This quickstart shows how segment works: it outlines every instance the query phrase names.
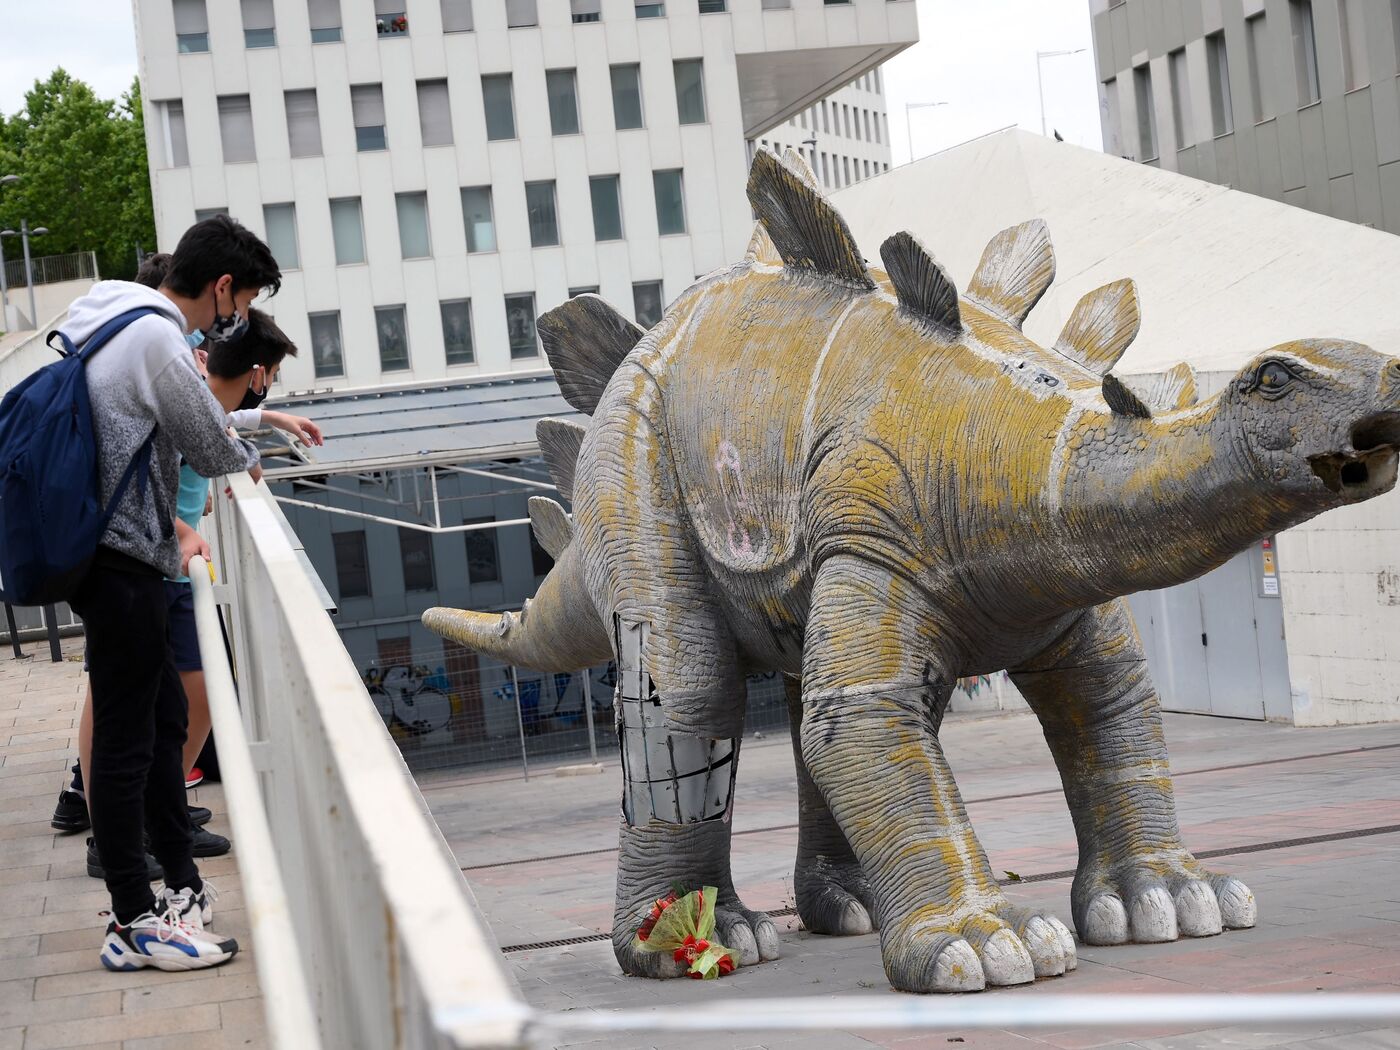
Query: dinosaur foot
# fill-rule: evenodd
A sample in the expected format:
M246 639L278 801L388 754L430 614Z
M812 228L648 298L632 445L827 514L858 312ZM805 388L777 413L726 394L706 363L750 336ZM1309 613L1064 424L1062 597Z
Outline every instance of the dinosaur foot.
M878 928L879 923L872 889L857 861L833 861L823 856L799 857L795 872L795 886L797 911L806 929L813 933L833 935L854 935L867 934Z
M1254 927L1258 911L1253 894L1244 883L1232 876L1207 872L1184 850L1164 861L1160 854L1100 871L1081 872L1075 879L1073 910L1075 925L1085 943L1099 945L1170 942L1181 936L1200 937L1216 935L1224 930Z
M992 986L1007 986L1030 983L1037 977L1058 976L1077 966L1077 954L1068 928L1054 916L1013 907L1008 902L989 912L920 908L908 919L888 924L882 929L882 955L887 976L895 989L913 992L973 992Z
M727 895L722 891L715 911L715 938L732 951L738 966L750 966L779 957L779 942L776 926L766 914L749 910L731 893ZM661 979L680 977L686 973L687 964L674 961L671 952L646 950L636 936L644 916L634 918L630 916L614 927L612 936L616 958L624 973L634 976ZM649 906L643 910L649 913Z

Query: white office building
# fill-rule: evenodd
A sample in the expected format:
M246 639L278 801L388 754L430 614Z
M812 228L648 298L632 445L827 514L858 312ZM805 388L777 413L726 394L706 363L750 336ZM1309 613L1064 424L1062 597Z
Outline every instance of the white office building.
M889 138L877 66L918 38L913 0L179 0L134 0L158 240L167 251L194 220L224 210L267 238L284 270L284 287L269 307L304 353L283 368L283 392L427 382L544 367L533 324L537 315L580 291L594 289L647 324L698 276L740 259L753 226L743 187L751 149L792 145L808 156L824 185L843 187L889 167Z

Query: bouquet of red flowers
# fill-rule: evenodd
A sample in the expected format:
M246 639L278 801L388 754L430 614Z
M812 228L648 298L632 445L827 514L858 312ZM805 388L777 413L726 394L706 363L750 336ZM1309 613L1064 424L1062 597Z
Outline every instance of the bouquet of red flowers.
M707 886L682 895L674 892L654 902L650 913L636 934L639 945L643 950L671 952L675 961L688 963L688 976L695 979L713 979L731 972L736 967L732 951L713 939L715 925L714 912L717 891L715 887Z

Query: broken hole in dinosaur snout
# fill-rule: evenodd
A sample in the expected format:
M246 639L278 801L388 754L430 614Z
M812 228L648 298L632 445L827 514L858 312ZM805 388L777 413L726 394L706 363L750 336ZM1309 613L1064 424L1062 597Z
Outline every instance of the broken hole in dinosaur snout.
M1388 412L1365 417L1352 427L1350 448L1339 452L1310 457L1311 468L1327 488L1343 497L1345 502L1357 502L1389 490L1395 483L1397 476L1397 450L1400 446L1400 413Z

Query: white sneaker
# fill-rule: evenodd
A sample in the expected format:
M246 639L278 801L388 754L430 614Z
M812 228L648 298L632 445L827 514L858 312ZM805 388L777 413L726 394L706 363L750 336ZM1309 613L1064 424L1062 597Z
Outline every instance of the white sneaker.
M180 921L164 901L157 901L155 912L146 912L124 927L113 919L109 924L100 955L102 965L112 971L130 971L152 966L165 971L183 971L214 967L229 961L238 951L237 942L231 938L223 940Z
M201 930L212 927L213 917L212 903L218 900L218 892L208 879L204 879L202 888L197 894L189 888L174 890L167 886L161 887L157 894L157 902L164 902L180 922Z

